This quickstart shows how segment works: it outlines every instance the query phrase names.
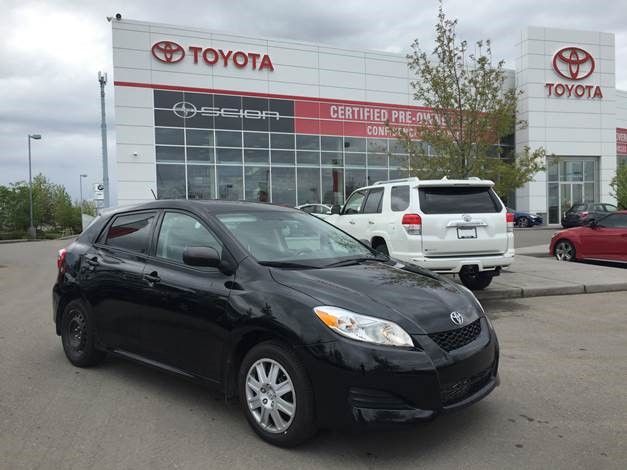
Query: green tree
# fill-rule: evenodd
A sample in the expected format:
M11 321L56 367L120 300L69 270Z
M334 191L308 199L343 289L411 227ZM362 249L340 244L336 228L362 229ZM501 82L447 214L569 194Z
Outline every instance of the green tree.
M393 134L402 140L410 155L412 173L421 178L464 178L474 176L491 179L496 182L496 190L502 197L531 180L537 172L544 169L546 153L542 148L533 150L526 148L516 156L510 146L509 152L497 144L511 138L515 130L524 128L526 123L516 119L516 107L520 92L513 87L505 87L504 61L493 62L490 40L476 42L474 50L470 50L466 41L458 39L456 33L457 20L447 19L440 1L435 45L432 55L423 50L417 39L412 46L413 52L408 55L409 66L417 78L412 84L415 99L432 110L430 117L418 123L415 130L388 124ZM433 156L425 156L424 146L416 138L431 146Z
M626 210L627 208L627 164L621 164L617 169L615 177L612 180L610 184L611 190L611 195L617 199L617 204L619 209Z

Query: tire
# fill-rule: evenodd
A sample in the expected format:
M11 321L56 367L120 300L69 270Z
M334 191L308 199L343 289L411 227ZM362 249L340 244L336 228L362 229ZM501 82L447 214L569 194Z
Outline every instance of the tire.
M559 261L576 261L576 250L573 244L568 240L564 240L560 240L555 244L554 253L555 258Z
M526 228L530 226L530 222L528 218L523 216L518 219L518 226L522 228Z
M240 367L239 376L239 395L242 408L251 427L265 441L280 447L294 447L311 438L316 432L314 399L311 384L303 364L297 356L280 342L268 341L253 347L245 356ZM264 376L259 375L262 369ZM275 370L274 380L271 378Z
M74 365L78 367L88 367L96 365L103 361L106 356L106 352L95 349L95 337L93 320L89 311L81 300L73 300L65 306L61 320L61 336L63 348L67 359Z
M482 290L489 286L492 281L493 277L493 273L489 271L478 272L476 271L462 271L458 274L464 286L465 286L471 290Z
M377 251L389 257L389 251L387 246L385 242L380 242L373 248Z

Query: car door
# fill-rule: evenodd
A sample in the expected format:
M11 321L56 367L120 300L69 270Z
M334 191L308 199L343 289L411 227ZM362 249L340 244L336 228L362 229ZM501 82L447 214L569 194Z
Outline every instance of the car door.
M366 228L365 230L366 221L363 216L362 211L363 205L367 194L367 190L358 190L353 192L342 209L341 213L337 215L332 219L326 219L330 222L357 238L364 239L366 236Z
M591 230L597 232L596 241L600 249L602 259L621 261L627 261L627 214L623 213L613 213L599 220L597 227Z
M382 207L384 196L384 187L380 187L378 188L372 188L369 190L363 206L363 216L365 220L364 229L366 233L365 239L371 241L374 236L383 236L385 240L385 223L384 218L382 215Z
M144 282L142 278L151 238L158 212L154 211L137 212L120 214L114 217L91 248L83 256L81 274L81 287L86 298L93 310L98 338L109 348L141 354L143 350L140 336L144 297Z
M183 263L183 253L186 247L212 247L224 258L231 257L223 244L204 221L192 214L180 211L166 210L162 215L149 258L144 268L144 281L150 294L142 328L142 339L146 346L147 356L152 360L217 381L220 375L220 358L226 334L226 319L230 289L234 276L223 272L219 268L193 267Z

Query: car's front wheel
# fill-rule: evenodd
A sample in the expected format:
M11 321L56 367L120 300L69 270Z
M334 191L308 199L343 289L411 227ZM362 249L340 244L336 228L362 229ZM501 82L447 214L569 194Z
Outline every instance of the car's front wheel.
M88 308L84 305L82 301L77 299L69 302L65 307L62 314L61 323L61 336L63 348L66 356L73 365L80 367L87 367L96 365L104 360L106 353L95 348L95 335L93 321Z
M554 251L555 258L559 261L574 261L575 259L576 252L575 248L571 242L567 240L559 240L555 246Z
M284 447L296 446L313 436L316 431L313 394L311 384L303 364L291 350L282 344L274 341L270 341L259 344L250 350L242 362L239 374L239 394L243 410L250 425L261 438L272 444Z

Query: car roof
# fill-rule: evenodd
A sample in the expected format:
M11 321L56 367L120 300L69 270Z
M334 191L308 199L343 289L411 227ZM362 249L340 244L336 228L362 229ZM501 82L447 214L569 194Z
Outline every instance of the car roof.
M371 185L358 188L354 191L363 190L392 185L397 186L405 184L415 187L494 187L494 181L471 177L464 179L449 179L445 177L440 179L436 179L422 180L416 177L411 177L407 178L379 181Z
M296 209L275 204L244 201L204 200L173 200L161 199L139 204L119 207L105 213L104 215L109 216L119 213L153 209L170 209L193 210L211 213L219 213L236 212L244 210L259 212L264 211L296 211Z

